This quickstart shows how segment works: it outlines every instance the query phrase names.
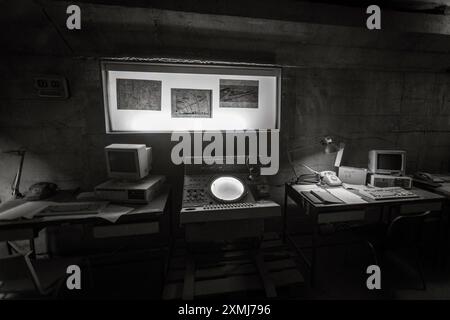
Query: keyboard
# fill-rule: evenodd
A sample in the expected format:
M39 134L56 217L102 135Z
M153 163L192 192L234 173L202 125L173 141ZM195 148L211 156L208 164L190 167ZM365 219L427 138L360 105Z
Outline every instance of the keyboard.
M278 217L281 215L280 205L272 201L266 201L261 201L249 203L247 202L241 203L225 203L223 204L219 203L193 207L185 207L181 209L180 216L180 224L216 221L227 221L240 219L245 220L257 218Z
M365 188L358 190L361 195L374 200L379 200L400 199L416 198L420 196L411 191L407 190L400 187L389 187L385 188Z

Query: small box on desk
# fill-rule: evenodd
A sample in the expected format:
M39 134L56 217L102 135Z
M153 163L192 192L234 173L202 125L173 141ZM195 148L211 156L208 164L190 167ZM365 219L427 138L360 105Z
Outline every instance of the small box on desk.
M143 179L136 181L131 181L112 179L105 182L95 187L95 193L98 198L114 202L133 203L139 203L144 204L149 202L156 196L157 196L161 188L165 181L165 177L161 175L151 175Z
M357 185L365 185L367 180L367 176L368 170L365 168L357 168L353 167L341 166L340 168L339 166L338 176L341 181L345 183Z

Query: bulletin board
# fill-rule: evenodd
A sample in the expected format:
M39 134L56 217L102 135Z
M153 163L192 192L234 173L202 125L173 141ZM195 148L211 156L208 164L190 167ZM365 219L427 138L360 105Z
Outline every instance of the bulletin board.
M102 61L101 65L106 125L107 133L193 131L279 129L280 107L280 68L268 67L253 67L181 64L165 64L113 61Z

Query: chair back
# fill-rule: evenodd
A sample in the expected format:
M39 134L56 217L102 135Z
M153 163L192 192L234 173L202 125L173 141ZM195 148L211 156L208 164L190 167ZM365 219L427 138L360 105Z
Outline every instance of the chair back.
M29 273L25 259L23 255L17 254L9 256L0 258L0 281L14 280L18 280L24 277L29 277Z
M400 215L393 219L389 225L387 231L387 242L390 247L410 247L418 245L422 239L423 229L425 219L430 215L430 210L422 213L416 214Z
M33 280L31 276L29 268L27 262L27 257L21 254L12 255L0 258L0 292L8 293L11 292L29 291L31 289L37 289Z

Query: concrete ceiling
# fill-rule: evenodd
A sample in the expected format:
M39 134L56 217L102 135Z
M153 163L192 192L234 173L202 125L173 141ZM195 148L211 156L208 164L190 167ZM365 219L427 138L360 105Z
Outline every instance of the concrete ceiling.
M4 1L0 6L0 38L3 44L2 55L21 54L84 56L199 56L242 60L260 62L276 62L278 56L288 56L294 52L300 52L296 63L308 63L309 55L322 55L325 60L332 54L349 55L348 60L354 55L372 56L376 63L388 52L402 60L402 55L421 55L436 62L430 62L429 68L450 68L450 16L438 11L429 12L433 8L445 8L446 1L415 1L397 0L396 5L403 3L404 10L382 10L382 31L370 31L365 28L366 13L364 7L352 5L352 1L322 1L327 3L313 3L289 0L282 0L274 2L256 1L243 2L210 0L162 1L111 1L96 0L73 2L42 0L24 0L20 1ZM82 30L68 30L65 26L67 5L78 3L82 12ZM291 53L282 52L281 47ZM419 8L427 12L418 12Z
M372 4L377 4L385 10L389 10L401 12L417 12L433 14L445 14L446 7L450 4L450 0L380 0L376 1L370 0L285 0L271 1L261 0L257 1L249 0L242 1L232 0L223 1L217 0L186 0L182 1L178 0L79 0L82 2L87 3L111 5L135 7L140 7L155 8L171 10L205 13L250 16L262 15L266 8L272 8L270 15L284 12L286 16L295 17L296 11L291 9L300 9L305 4L324 4L351 7L365 8Z

